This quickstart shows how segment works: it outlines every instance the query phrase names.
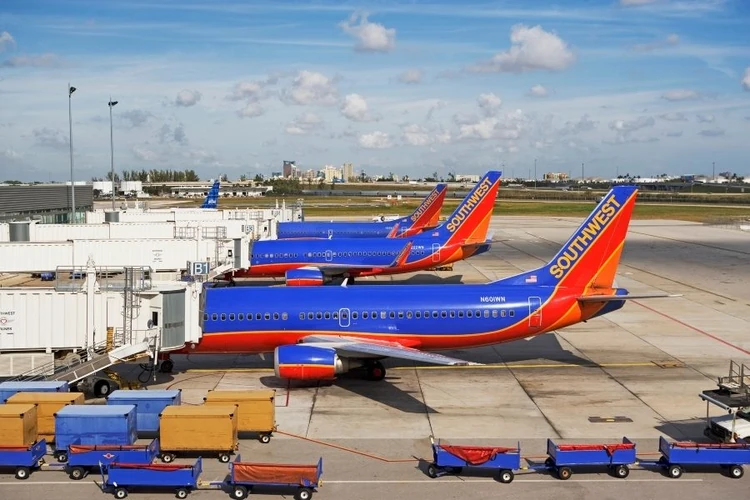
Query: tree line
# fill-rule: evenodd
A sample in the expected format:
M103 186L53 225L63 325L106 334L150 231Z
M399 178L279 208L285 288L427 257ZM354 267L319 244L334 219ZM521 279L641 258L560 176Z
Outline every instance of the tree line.
M190 169L186 169L182 171L178 170L160 170L156 169L144 170L123 170L122 175L115 172L115 182L126 181L136 181L156 183L163 182L195 182L200 181L200 178L194 170ZM112 176L111 172L107 172L106 179L93 177L91 181L112 181Z

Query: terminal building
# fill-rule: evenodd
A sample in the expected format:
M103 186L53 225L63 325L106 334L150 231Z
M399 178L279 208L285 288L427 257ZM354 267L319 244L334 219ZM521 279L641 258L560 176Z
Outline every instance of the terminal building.
M69 223L71 216L71 188L69 184L40 184L38 185L0 185L0 222L4 222L28 220L36 220L41 223L48 224L59 223ZM75 184L75 222L85 222L85 213L93 210L93 187L88 185Z

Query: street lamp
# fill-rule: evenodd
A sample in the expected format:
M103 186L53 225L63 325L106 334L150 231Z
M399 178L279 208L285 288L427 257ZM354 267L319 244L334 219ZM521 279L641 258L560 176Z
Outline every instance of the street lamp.
M112 210L115 211L115 178L114 167L113 144L113 130L112 113L112 109L119 101L112 101L111 96L108 103L110 114L110 128L111 150L111 173L112 195Z
M71 218L70 222L72 225L75 221L75 213L76 209L75 204L75 194L74 192L75 188L74 184L73 167L73 151L72 128L72 124L71 97L76 88L68 84L69 104L69 132L70 136L69 140L70 154L70 163L71 185Z

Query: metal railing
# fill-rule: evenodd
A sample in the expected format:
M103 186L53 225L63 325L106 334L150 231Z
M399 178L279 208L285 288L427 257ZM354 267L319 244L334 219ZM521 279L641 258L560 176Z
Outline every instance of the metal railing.
M734 393L750 395L750 366L732 361L730 361L730 366L729 375L726 377L719 377L718 381L718 385L722 388Z
M152 268L148 266L127 267L123 266L95 266L94 268L98 285L101 290L122 291L128 286L132 286L134 292L150 290L152 286ZM55 291L70 291L74 292L81 291L85 285L88 271L87 266L57 266L55 273ZM133 269L132 281L126 280L127 269Z
M63 363L56 361L36 367L9 380L12 381L34 381L47 380L61 374L66 373L91 361L97 357L106 354L109 350L108 345L110 341L107 339L92 346L87 349L83 349L73 354L66 357Z

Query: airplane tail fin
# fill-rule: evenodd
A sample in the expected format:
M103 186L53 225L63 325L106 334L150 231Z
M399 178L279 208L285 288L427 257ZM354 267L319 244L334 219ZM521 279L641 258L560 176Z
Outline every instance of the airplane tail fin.
M409 216L405 218L404 222L408 224L407 226L416 229L437 227L441 211L447 192L447 184L441 183L436 186L422 202L418 208Z
M219 192L220 184L220 180L216 180L212 186L206 198L200 208L204 208L213 209L217 208L218 204Z
M488 171L452 213L443 224L436 228L436 235L442 239L444 243L474 244L486 242L489 225L498 191L502 172L498 171Z
M637 195L637 188L633 186L615 186L607 193L589 216L562 247L549 263L535 270L492 282L508 285L522 285L526 284L556 286L580 289L582 296L593 295L611 295L617 293L614 281L630 222Z

